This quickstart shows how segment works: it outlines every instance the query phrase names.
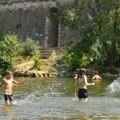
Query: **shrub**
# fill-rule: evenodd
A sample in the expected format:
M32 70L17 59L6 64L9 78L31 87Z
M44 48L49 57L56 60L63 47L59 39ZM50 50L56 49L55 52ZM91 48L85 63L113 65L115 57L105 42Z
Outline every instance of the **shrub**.
M18 44L18 43L16 35L6 35L4 38L4 40L1 40L0 43L0 56L13 57L18 51L18 47L19 49Z
M34 68L40 69L41 62L40 57L40 55L35 55L33 58L35 62Z
M60 71L67 73L71 73L77 69L78 67L82 68L85 67L83 68L87 67L87 66L89 63L89 59L88 55L82 52L80 46L79 48L79 44L71 43L68 47L66 51L62 57L57 60L56 65L55 65L59 72Z
M7 69L12 68L13 63L12 58L17 52L18 48L18 44L16 35L5 35L4 38L4 40L1 40L0 43L0 74L4 73Z
M9 59L6 57L4 57L0 56L0 73L1 75L8 69L12 68L12 63L11 59Z
M22 53L25 57L29 57L27 56L31 57L37 54L40 54L39 48L40 49L39 45L32 39L31 38L27 38L24 42L23 45L23 49Z

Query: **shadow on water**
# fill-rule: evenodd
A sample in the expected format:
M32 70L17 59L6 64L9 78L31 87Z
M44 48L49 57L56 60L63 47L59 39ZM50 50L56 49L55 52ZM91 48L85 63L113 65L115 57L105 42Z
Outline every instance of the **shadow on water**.
M73 94L74 92L74 83L73 79L67 78L43 78L45 79L37 78L16 78L23 81L24 81L23 85L14 87L14 98L15 98L13 106L5 107L4 108L0 110L0 120L120 120L120 101L119 97L114 97L110 95L106 97L106 88L110 87L108 86L115 83L114 82L114 81L109 79L105 79L102 81L98 82L97 81L95 86L91 87L88 88L89 94L89 101L84 103L79 101L77 97L76 99ZM4 101L2 97L1 96L0 103L4 103ZM2 90L1 88L0 91Z

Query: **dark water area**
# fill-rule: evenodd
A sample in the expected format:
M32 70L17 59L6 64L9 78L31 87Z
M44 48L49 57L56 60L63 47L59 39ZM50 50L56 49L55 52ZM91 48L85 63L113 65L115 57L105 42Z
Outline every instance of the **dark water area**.
M109 94L113 87L118 88L114 85L118 85L119 81L117 80L118 84L114 84L116 83L113 78L105 78L101 81L95 82L95 86L89 86L88 89L89 94L89 98L88 102L80 102L77 97L74 96L74 80L71 78L15 78L15 79L23 81L23 84L18 86L14 86L14 101L12 106L6 106L4 105L4 108L0 109L0 120L120 120L120 97L118 96L114 96L110 94L108 96L107 91ZM4 91L4 87L0 88L0 104L4 104L4 99L3 97Z

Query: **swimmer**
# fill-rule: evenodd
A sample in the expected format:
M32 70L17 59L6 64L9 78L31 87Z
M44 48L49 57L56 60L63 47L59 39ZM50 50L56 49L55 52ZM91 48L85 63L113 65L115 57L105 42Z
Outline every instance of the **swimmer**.
M98 71L95 71L95 74L92 78L93 81L97 81L102 80L101 76L98 74Z

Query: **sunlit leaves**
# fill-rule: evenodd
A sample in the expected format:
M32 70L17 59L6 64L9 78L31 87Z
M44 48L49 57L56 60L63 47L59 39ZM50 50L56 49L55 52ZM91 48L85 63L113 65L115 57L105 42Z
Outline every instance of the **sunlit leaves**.
M0 41L0 74L9 68L13 67L12 66L12 57L17 53L18 49L19 48L17 39L16 35L8 35L4 36L4 39Z
M99 65L110 65L114 66L116 65L120 65L119 60L120 62L120 1L116 0L112 1L113 0L76 0L76 1L73 7L68 10L63 9L62 13L65 13L62 17L59 13L60 23L62 24L70 27L78 32L80 36L81 42L77 44L72 44L67 48L69 48L66 55L67 57L65 58L67 62L66 61L66 65L69 60L69 64L71 64L71 68L77 64L79 65L77 66L85 66L81 64L85 61L82 59L83 55L87 56L88 58L92 58L93 62ZM68 65L67 68L69 67Z
M11 57L17 52L17 44L18 46L17 42L18 44L16 35L6 35L4 38L4 40L1 40L0 43L0 56L4 56Z

